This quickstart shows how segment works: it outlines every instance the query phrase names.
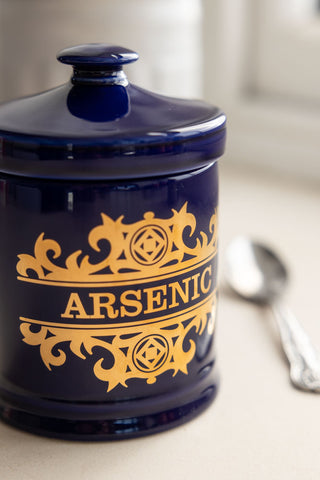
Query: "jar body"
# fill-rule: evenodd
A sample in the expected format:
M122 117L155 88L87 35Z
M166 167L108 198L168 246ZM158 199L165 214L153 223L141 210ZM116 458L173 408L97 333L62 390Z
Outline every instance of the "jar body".
M213 344L215 319L217 278L217 228L218 184L217 161L205 168L173 176L134 180L83 182L46 181L7 176L0 178L0 360L0 398L2 418L12 424L37 433L65 438L90 439L128 438L164 430L193 418L211 403L217 391L217 377Z

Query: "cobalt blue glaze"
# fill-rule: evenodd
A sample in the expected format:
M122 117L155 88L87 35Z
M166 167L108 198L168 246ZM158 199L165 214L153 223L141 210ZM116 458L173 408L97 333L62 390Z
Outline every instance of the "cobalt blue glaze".
M146 177L183 172L204 166L223 154L225 143L225 115L217 108L200 101L175 99L149 92L128 82L121 68L124 61L134 61L131 50L126 57L121 47L115 47L116 54L112 61L118 61L117 65L109 66L111 46L106 47L106 57L102 53L105 46L74 47L79 57L70 54L74 49L67 49L57 56L65 62L77 63L71 82L38 95L12 101L2 105L0 111L0 124L1 144L0 171L21 176L57 179L100 179ZM92 62L92 48L99 53L95 69L91 71L84 61ZM117 60L120 49L122 57Z
M126 82L121 65L136 59L136 55L122 48L96 45L67 49L60 54L60 59L75 66L75 74L71 83L40 95L11 102L0 107L0 134L2 145L0 160L0 301L0 411L4 421L31 432L69 439L109 439L128 438L158 432L190 420L210 405L216 394L218 385L214 347L217 274L218 157L223 153L225 138L225 117L219 110L204 103L171 99L147 92Z
M63 49L57 56L57 58L60 62L78 67L78 66L93 67L102 66L105 68L113 68L136 61L139 57L137 53L126 48L107 44L96 43L94 44L80 45Z

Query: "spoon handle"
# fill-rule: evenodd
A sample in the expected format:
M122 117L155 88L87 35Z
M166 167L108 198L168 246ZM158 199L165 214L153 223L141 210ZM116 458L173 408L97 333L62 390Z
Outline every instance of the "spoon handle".
M312 344L310 339L301 325L288 308L279 302L274 302L271 307L277 321L284 351L290 363L290 375L292 383L298 388L309 391L320 392L320 360L319 353Z

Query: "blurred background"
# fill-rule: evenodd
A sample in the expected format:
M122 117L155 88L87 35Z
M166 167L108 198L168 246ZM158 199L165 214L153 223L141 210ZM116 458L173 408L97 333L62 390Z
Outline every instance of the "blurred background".
M228 115L229 123L227 158L229 162L248 165L261 171L272 170L283 176L290 176L320 184L320 61L320 0L89 0L0 0L0 101L35 93L55 86L66 81L71 73L69 68L56 62L55 55L61 49L78 43L99 42L121 44L139 52L140 61L126 69L130 80L154 91L173 96L202 98L223 108Z

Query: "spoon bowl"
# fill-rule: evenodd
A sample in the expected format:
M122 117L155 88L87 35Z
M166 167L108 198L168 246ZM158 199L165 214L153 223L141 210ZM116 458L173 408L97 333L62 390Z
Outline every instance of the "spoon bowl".
M227 249L225 261L225 274L227 282L233 291L245 299L259 303L269 303L274 300L283 293L288 282L288 273L286 267L277 255L269 248L261 244L257 243L246 237L241 236L234 239Z
M260 304L270 306L277 321L283 348L290 364L290 377L294 386L302 390L320 393L320 357L303 328L287 307L283 305L280 299L288 282L288 272L280 258L268 246L255 242L248 238L241 236L234 239L227 249L225 259L225 279L230 288L242 298Z

